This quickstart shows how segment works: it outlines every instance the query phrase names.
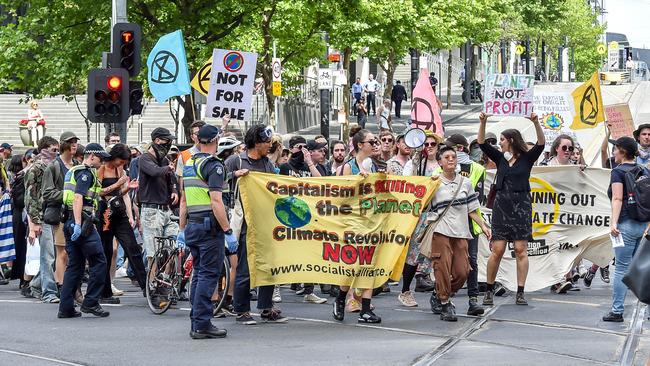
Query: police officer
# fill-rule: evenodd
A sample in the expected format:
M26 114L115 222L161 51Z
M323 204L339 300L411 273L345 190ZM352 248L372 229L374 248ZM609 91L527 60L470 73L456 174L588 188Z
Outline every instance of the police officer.
M106 317L110 314L100 306L99 301L104 285L104 280L107 263L104 253L101 240L93 222L94 213L97 208L101 185L97 178L96 169L101 166L102 160L111 157L100 144L90 143L85 148L83 164L71 168L65 176L63 196L63 201L67 215L64 226L64 233L66 241L66 251L69 257L61 293L58 317L63 318L81 317L81 312L92 314L99 317ZM81 282L85 267L88 260L90 275L86 295L79 312L74 309L74 296L77 285Z
M219 128L211 125L205 125L199 130L198 137L200 151L187 160L183 169L183 177L186 211L188 215L188 222L184 232L185 241L192 254L195 273L191 286L191 326L190 337L194 339L221 338L227 336L227 331L216 327L211 322L213 307L211 298L217 285L225 254L225 244L231 253L237 251L238 241L230 227L222 198L222 190L226 173L223 163L215 156L220 132Z

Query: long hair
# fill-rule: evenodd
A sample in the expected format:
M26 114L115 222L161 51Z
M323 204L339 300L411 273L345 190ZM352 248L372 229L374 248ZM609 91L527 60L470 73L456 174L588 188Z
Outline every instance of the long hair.
M562 140L570 140L572 145L575 149L575 143L572 137L566 134L562 134L558 136L557 136L555 140L553 142L549 156L549 159L557 156L557 150L560 145Z
M510 140L511 149L513 156L516 158L526 153L528 150L526 143L523 138L519 130L515 129L507 129L503 131L502 130L501 134L504 138Z

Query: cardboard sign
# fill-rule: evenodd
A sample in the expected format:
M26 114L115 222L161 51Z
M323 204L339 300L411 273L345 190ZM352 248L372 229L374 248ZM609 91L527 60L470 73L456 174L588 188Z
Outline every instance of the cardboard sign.
M576 134L569 127L573 120L574 116L574 111L573 100L569 93L565 93L542 91L534 94L534 112L538 115L545 137L545 151L550 151L553 142L560 134L567 134L575 138Z
M607 117L607 123L611 134L611 138L616 139L626 136L630 138L633 134L634 128L634 122L627 102L622 104L617 104L604 107Z
M228 113L233 119L242 120L248 120L251 116L251 107L257 59L256 53L219 49L214 49L213 54L212 70L206 108L206 116L217 118L221 118Z
M534 75L505 74L492 74L487 76L483 111L489 115L516 116L530 116L533 110L534 84Z

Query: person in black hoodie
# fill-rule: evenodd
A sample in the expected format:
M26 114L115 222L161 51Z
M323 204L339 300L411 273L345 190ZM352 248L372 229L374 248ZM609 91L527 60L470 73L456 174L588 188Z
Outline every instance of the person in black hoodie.
M308 144L304 137L299 136L295 136L290 139L289 144L291 155L291 157L287 163L280 165L280 175L286 175L296 177L320 177L322 175L312 158L312 151L317 151L325 147L327 144L320 144L311 139Z

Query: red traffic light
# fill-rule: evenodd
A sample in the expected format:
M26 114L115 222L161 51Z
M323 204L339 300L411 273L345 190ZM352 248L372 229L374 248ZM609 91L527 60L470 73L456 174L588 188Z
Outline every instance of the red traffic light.
M121 78L117 76L109 76L107 82L107 86L110 90L117 91L121 90L122 82Z
M125 31L121 33L121 38L124 43L130 43L132 42L134 37L133 32L129 31Z

